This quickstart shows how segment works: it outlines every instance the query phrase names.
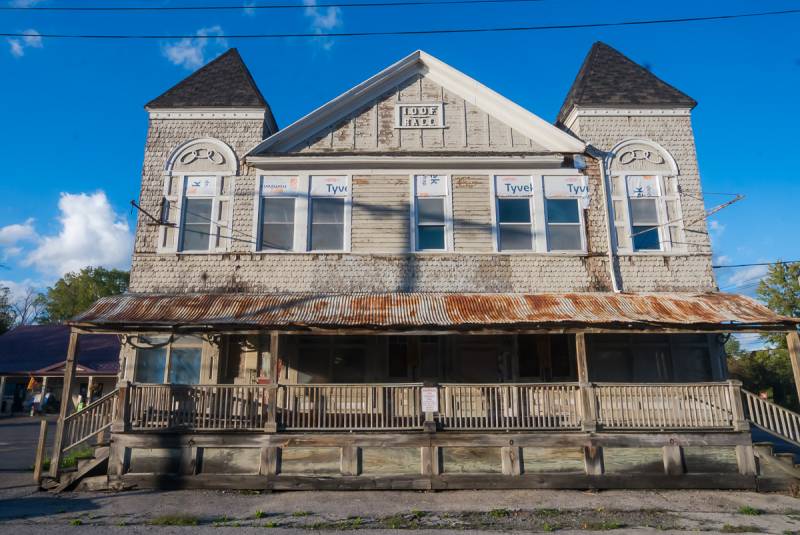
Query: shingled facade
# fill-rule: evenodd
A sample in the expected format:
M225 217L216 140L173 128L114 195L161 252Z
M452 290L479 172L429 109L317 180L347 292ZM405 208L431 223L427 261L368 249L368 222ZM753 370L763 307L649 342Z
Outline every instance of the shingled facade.
M149 120L130 293L98 301L72 323L81 332L118 332L124 336L109 475L113 481L158 486L161 473L176 473L183 484L267 488L411 488L641 486L636 449L655 450L666 471L645 486L717 486L725 477L700 479L686 473L683 448L714 444L738 467L726 486L749 486L756 471L738 383L728 380L720 335L728 332L789 330L795 323L746 298L717 292L690 116L696 102L604 43L594 44L553 125L426 53L416 51L281 130L237 51L230 50L147 105ZM633 465L629 479L604 478L603 446ZM578 456L578 475L558 473Z

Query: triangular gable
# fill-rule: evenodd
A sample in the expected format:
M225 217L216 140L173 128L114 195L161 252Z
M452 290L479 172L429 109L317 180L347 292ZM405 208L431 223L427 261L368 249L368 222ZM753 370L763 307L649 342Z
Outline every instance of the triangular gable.
M455 69L422 51L416 51L263 141L247 155L260 156L304 152L371 152L429 150L475 151L480 150L568 153L582 153L586 147L584 143ZM444 124L417 127L412 122L398 126L398 106L411 106L429 104L428 113L444 115ZM408 109L410 119L419 119L412 112L417 110Z

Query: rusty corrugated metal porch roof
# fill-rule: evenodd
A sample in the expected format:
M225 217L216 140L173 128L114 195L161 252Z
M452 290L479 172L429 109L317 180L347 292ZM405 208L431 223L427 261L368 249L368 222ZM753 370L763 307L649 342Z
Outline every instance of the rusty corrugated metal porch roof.
M794 329L800 320L780 316L752 299L740 295L720 293L673 293L623 294L603 293L522 294L503 293L483 294L417 293L345 294L228 294L128 294L102 298L88 310L73 319L72 325L93 328L132 330L139 328L232 330L241 329L311 330L355 329L407 331L425 329L462 331L536 329L620 329L706 331L715 332L738 331L777 331Z

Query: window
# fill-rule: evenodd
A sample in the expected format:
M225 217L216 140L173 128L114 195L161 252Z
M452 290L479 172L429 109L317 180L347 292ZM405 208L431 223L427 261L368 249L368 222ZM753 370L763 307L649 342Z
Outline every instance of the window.
M261 180L260 233L259 246L260 250L294 251L295 237L296 196L298 191L298 177L262 176Z
M300 336L298 342L298 356L293 367L297 370L298 382L305 384L344 383L364 383L366 376L366 342L363 337L355 336Z
M544 176L545 211L547 232L548 251L581 251L585 250L582 216L582 209L588 205L589 187L585 176Z
M341 251L346 249L346 211L349 194L349 185L347 177L343 176L326 177L322 176L312 176L310 188L311 193L310 204L310 244L309 249L313 251Z
M549 250L582 250L580 211L578 199L546 199L546 207Z
M149 345L154 347L142 347L137 349L135 373L135 381L143 383L197 384L200 380L200 372L202 356L202 340L194 336L180 336L170 342L164 337L143 338L141 341L143 346Z
M211 231L212 199L187 198L184 203L184 221L181 250L186 251L205 251L209 249Z
M656 199L651 199L630 199L631 215L631 233L634 250L661 250L658 214Z
M447 177L442 175L416 175L415 180L416 250L421 251L430 250L439 251L448 250L448 190Z
M533 188L530 176L496 176L495 181L497 200L497 231L498 250L502 251L525 250L534 250L533 222L532 212Z
M388 341L388 376L392 379L409 379L409 350L408 337L404 336L391 336Z
M185 252L202 252L224 248L228 237L222 229L230 229L228 222L230 200L219 193L229 187L224 177L185 177L184 191L181 214L181 224L179 246L179 250Z

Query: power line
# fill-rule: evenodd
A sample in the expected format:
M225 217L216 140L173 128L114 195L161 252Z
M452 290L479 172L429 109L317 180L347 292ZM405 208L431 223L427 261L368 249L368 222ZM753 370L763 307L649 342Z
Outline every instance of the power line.
M788 261L777 261L769 262L751 263L739 264L717 265L712 265L712 268L718 269L723 268L735 268L757 266L765 266L778 265L799 263L800 260L792 260Z
M440 5L500 4L541 2L546 0L431 0L405 1L393 2L388 1L376 2L338 2L309 5L299 4L277 4L182 6L91 6L81 7L72 6L68 7L58 6L0 6L0 11L58 12L169 12L192 11L218 11L249 10L337 8L394 7L406 7Z
M311 38L362 37L387 36L473 34L480 33L513 32L576 29L648 25L673 24L695 22L729 20L747 18L796 14L800 13L800 9L696 17L592 23L509 27L440 29L430 30L378 31L346 32L316 33L237 34L220 36L216 35L153 35L131 34L79 34L47 33L37 34L38 37L49 38L113 40L138 39L217 39L221 37L228 39ZM0 33L0 37L29 37L29 34L22 32L12 33Z

